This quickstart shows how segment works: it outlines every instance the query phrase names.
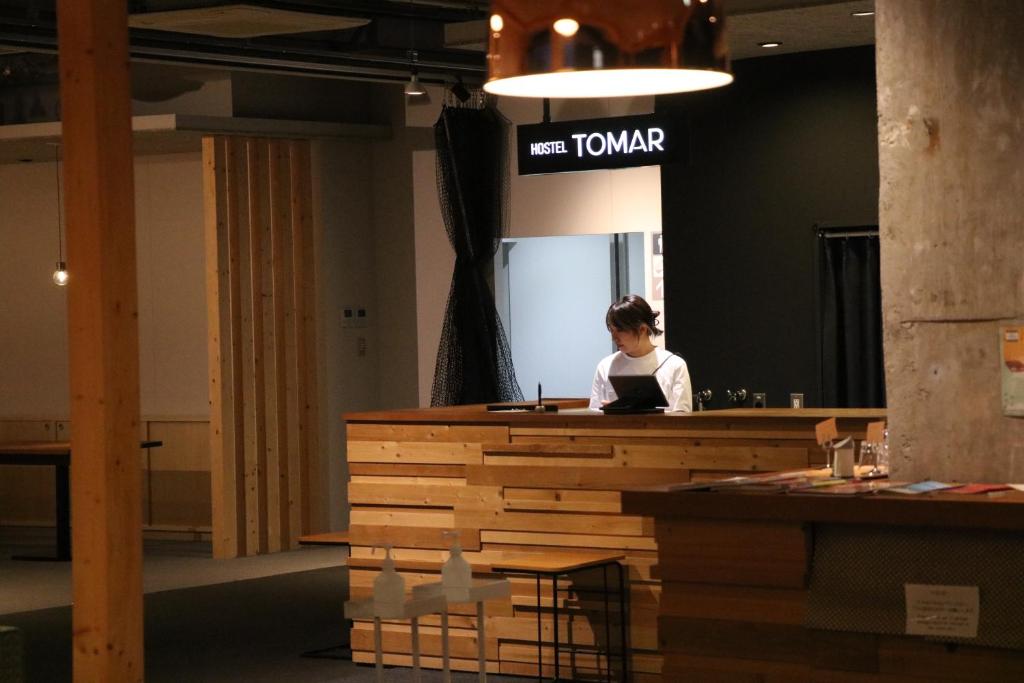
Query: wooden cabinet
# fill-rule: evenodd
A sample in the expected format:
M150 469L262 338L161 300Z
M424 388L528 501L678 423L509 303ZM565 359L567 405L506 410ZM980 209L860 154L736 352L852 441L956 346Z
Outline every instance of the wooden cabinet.
M150 439L163 441L163 447L138 451L142 462L143 486L143 524L149 530L209 532L211 522L209 421L155 418L143 421L140 430L140 440ZM0 468L0 525L51 526L55 523L54 478L52 468L6 465ZM71 438L70 421L57 419L0 419L0 441L63 441Z
M664 659L662 681L832 681L836 682L899 681L1024 681L1024 646L945 640L905 635L904 583L970 584L981 586L981 619L1002 619L1019 626L1020 591L1012 601L996 598L992 586L1012 592L1019 581L983 568L1010 557L1012 567L1020 566L1019 543L1024 527L1024 492L1003 492L997 497L959 495L839 497L788 493L671 492L667 490L623 493L623 509L629 513L656 516L657 572L662 584L658 614L659 648ZM1019 628L989 628L1023 643ZM989 551L964 553L964 538L972 549L987 543ZM922 560L921 547L934 555Z

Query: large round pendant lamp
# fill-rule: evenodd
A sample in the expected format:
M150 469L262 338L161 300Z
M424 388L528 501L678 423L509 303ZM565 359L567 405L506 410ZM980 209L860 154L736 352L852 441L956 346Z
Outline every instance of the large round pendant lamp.
M725 32L725 20L720 0L492 0L489 22L488 80L483 89L493 94L525 97L564 98L635 96L702 90L732 83Z

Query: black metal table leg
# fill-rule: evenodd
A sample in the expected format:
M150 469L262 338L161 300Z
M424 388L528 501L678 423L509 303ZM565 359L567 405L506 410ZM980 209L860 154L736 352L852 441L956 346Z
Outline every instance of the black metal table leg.
M557 574L552 574L553 605L553 636L554 670L554 680L556 683L560 680L559 645L558 602Z
M63 561L71 561L70 499L70 469L68 465L57 465L55 474L56 486L56 523L57 545L57 559Z
M611 679L611 661L612 657L611 642L610 617L610 612L608 596L608 564L602 565L603 581L604 615L606 638L606 680L610 683Z
M543 681L542 649L542 615L541 592L541 576L539 572L536 575L536 596L537 618L537 641L538 657L537 661L538 669L537 678L538 682Z
M622 668L622 680L626 682L630 681L629 672L629 648L628 644L629 630L628 610L627 608L628 596L627 592L628 588L625 579L625 568L621 563L617 562L615 564L618 570L620 605L620 621Z

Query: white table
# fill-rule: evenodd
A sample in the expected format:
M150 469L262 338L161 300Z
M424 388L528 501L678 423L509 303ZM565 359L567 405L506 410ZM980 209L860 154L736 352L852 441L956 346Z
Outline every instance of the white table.
M447 600L443 594L415 595L410 599L406 599L400 609L390 610L386 609L378 610L373 597L358 600L346 601L344 609L345 617L349 619L373 619L374 623L376 679L379 683L383 683L383 660L381 619L411 619L412 648L414 679L418 683L421 675L419 659L420 652L419 641L418 617L439 612L442 616L442 640L444 644L444 675L446 681L450 680L450 673L448 657L447 636L448 629Z
M506 579L473 579L469 589L445 589L441 582L423 584L413 587L413 598L432 599L439 597L447 604L476 603L477 613L478 663L480 683L485 683L487 679L486 670L487 659L486 651L484 601L505 598L511 595L510 582ZM447 635L447 608L442 617L443 660L444 678L445 683L450 683L449 650ZM413 643L414 651L417 646L414 623L413 628ZM418 655L414 654L414 662Z

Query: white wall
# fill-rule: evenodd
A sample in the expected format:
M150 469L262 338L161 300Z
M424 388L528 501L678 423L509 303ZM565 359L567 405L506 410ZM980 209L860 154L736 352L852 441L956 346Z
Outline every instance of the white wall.
M320 236L318 283L319 302L318 363L321 369L321 418L324 430L321 435L321 451L325 458L331 528L347 528L347 508L344 493L347 478L342 417L345 412L371 409L377 407L379 357L375 303L371 178L363 166L370 153L370 145L362 141L316 141L313 146L313 170L315 218ZM364 307L370 312L366 328L345 328L342 324L342 308L353 305ZM365 342L365 355L360 355L360 339Z
M378 376L378 396L380 408L415 407L418 403L416 313L416 265L417 255L414 231L413 158L409 151L424 144L425 130L404 128L404 96L401 89L396 87L388 104L394 124L394 138L372 144L373 236L375 251L375 272L376 300L374 316L378 331L377 344L381 360Z
M203 243L201 163L200 154L179 154L135 158L136 234L139 277L140 375L141 409L144 416L206 418L208 414L205 287ZM69 411L66 312L66 290L54 286L50 277L57 259L56 186L53 163L0 165L0 328L0 416L8 418L49 417L67 418ZM74 263L69 260L69 271L74 278Z
M319 363L322 370L322 407L325 425L323 452L326 456L332 529L347 527L345 437L342 417L345 413L385 408L415 407L417 399L417 366L415 329L415 256L413 240L412 173L409 137L400 130L392 140L371 142L350 140L320 141L314 144L313 167L315 216L322 230L319 271L320 314ZM342 307L349 305L364 306L369 313L367 327L349 328L342 326Z
M517 176L513 158L510 191L510 237L527 237L628 232L645 232L645 262L649 269L652 234L661 230L660 168L652 167L539 176ZM447 241L438 201L435 174L435 151L431 148L413 151L416 264L416 314L419 368L419 399L422 406L429 405L434 368L455 257ZM552 121L647 113L653 111L653 98L604 100L551 101ZM505 98L499 102L499 108L514 125L541 122L543 104L538 100ZM407 125L411 127L431 127L439 115L443 92L431 90L429 105L411 105L406 108ZM649 273L644 294L655 308L664 309L651 295Z
M141 408L143 415L209 418L209 395L205 258L201 153L172 155L138 157L135 163L137 242L139 295Z

